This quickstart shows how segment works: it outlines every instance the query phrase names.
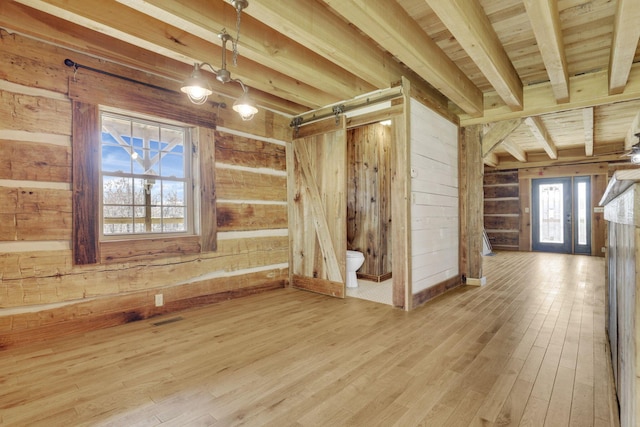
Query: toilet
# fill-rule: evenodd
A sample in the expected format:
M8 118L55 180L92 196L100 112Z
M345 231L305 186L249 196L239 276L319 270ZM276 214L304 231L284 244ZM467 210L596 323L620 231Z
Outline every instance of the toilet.
M347 250L346 265L346 288L356 288L358 287L356 271L361 267L364 261L364 256L362 252L356 251Z

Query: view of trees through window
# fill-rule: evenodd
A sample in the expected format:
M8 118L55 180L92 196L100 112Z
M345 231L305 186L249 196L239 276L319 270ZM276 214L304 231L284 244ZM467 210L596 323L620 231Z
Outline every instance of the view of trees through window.
M102 222L103 236L154 233L184 233L190 231L189 211L191 204L189 191L191 178L190 167L190 140L189 129L141 120L103 112L101 116L101 170L103 215Z

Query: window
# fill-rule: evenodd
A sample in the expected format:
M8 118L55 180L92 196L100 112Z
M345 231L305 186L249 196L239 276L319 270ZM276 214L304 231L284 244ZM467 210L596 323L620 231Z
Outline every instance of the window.
M101 229L103 238L150 234L162 234L171 233L194 234L193 201L192 162L192 129L101 111L101 169L100 180L102 208Z
M209 104L196 108L179 93L109 76L86 73L69 81L69 95L72 100L72 142L73 264L78 265L157 259L216 251L217 245L215 162L215 131L217 115L211 113Z

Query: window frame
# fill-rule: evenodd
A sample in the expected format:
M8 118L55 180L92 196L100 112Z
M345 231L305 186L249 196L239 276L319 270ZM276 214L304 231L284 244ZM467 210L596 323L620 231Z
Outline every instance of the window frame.
M160 259L169 257L208 252L217 250L216 192L215 185L215 140L216 116L212 111L212 103L197 106L192 104L179 93L89 71L83 71L69 80L69 96L72 101L72 169L73 228L72 245L74 265L96 264L114 262L128 262L140 259ZM164 121L181 123L195 128L198 151L197 164L199 186L193 188L199 195L199 203L195 205L195 235L142 235L131 238L105 241L101 240L100 222L98 215L102 216L100 196L100 152L101 146L100 111L101 107L116 112L124 111L137 117L150 117Z
M104 172L101 161L100 174L100 237L100 241L127 240L132 240L146 238L156 238L170 236L190 236L199 234L197 226L195 207L199 204L199 195L195 190L199 185L197 160L197 128L181 123L177 123L152 117L143 117L130 112L118 111L118 112L108 108L100 107L100 119L102 124L105 116L117 119L128 120L137 123L176 129L184 131L184 150L185 162L183 179L176 179L175 182L183 181L186 185L185 204L186 230L176 232L167 232L159 231L123 233L119 234L104 234L104 176L118 176L115 172ZM123 172L122 176L130 176L135 179L135 176L140 174ZM161 175L158 179L170 178ZM101 148L103 146L101 137ZM100 154L102 161L102 152Z

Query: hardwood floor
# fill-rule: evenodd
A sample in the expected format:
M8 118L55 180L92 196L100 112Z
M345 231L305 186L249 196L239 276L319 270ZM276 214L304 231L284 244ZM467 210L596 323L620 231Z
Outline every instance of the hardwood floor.
M147 425L354 426L469 426L492 425L550 426L615 426L611 377L604 328L604 262L601 258L533 253L502 253L484 259L487 287L464 287L450 292L409 313L381 304L353 298L342 300L291 289L279 290L179 313L89 333L84 336L47 342L0 352L0 425L86 425L143 426Z

